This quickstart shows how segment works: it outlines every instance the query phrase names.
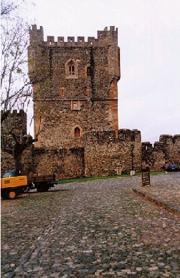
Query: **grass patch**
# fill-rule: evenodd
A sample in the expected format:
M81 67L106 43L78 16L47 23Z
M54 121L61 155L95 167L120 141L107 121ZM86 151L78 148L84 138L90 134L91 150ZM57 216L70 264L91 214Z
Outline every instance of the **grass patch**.
M164 174L164 172L161 172L157 171L159 172L155 171L151 171L150 174L150 176L154 176ZM136 173L136 176L141 176L141 172L137 172L139 173Z
M58 181L58 184L63 184L77 182L79 183L80 182L92 181L99 180L103 180L116 178L125 177L129 177L129 174L121 174L123 175L109 176L102 176L88 177L72 178L63 179Z
M122 175L106 176L101 176L87 177L71 178L63 179L58 181L58 184L63 184L77 182L77 183L89 181L101 180L105 180L109 179L118 178L130 177L130 174L122 174ZM159 175L165 173L163 172L157 172L153 171L149 174L152 176L154 176ZM141 176L141 172L137 172L135 176Z
M159 172L153 171L149 173L151 174L150 175L154 176L159 175L161 175L165 173L163 172Z

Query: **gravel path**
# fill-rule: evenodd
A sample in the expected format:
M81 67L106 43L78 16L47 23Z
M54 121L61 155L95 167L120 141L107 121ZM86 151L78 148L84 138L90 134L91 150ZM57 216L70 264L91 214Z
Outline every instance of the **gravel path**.
M146 277L180 277L180 218L176 215L154 205L138 196L132 192L132 186L140 184L140 177L133 177L129 178L119 178L100 180L77 184L69 184L60 186L53 192L31 194L13 201L2 201L2 277L30 277L37 278L60 277L64 278L73 277ZM153 182L166 185L173 181L177 185L178 176L160 175L152 178Z

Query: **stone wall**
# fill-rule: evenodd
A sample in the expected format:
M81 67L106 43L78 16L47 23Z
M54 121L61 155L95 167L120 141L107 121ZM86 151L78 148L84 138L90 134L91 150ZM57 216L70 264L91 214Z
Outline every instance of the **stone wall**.
M57 179L64 178L69 178L80 177L84 176L84 149L82 148L59 149L41 148L35 148L33 152L33 157L34 173L40 175L46 175L55 174Z
M27 148L27 149L23 151L22 156L22 161L21 159L22 167L22 173L23 175L27 175L32 172L34 171L33 162L32 160L33 146L31 146ZM1 170L2 176L6 171L15 169L15 161L13 155L8 153L8 152L2 150L1 153Z
M14 159L12 155L2 150L1 151L1 175L3 175L6 171L10 170L15 169L15 163Z
M86 143L84 148L35 148L31 146L24 151L22 156L23 170L23 174L35 173L39 175L56 174L56 178L72 178L86 176L104 176L115 175L123 173L128 173L133 169L137 171L141 171L141 153L142 155L142 165L149 165L152 170L161 171L167 162L174 162L180 165L180 135L170 136L160 136L160 140L153 145L148 142L142 143L142 154L141 151L141 133L137 130L128 130L122 129L118 131L91 132L86 134L84 140ZM15 164L13 158L13 156L2 150L2 161L1 168L2 174L7 170L14 169Z
M34 148L33 155L34 172L40 175L55 174L57 178L70 178L86 176L106 176L115 175L128 172L132 169L139 170L141 169L141 136L138 130L121 130L117 131L90 132L86 134L84 140L86 143L84 148Z
M133 169L139 171L141 168L141 136L140 131L135 130L122 129L118 131L94 132L86 134L85 159L85 176L104 176L113 175L130 172Z
M166 163L173 162L177 164L180 164L180 135L173 135L175 136L167 135L161 135L158 142L155 142L153 146L150 142L143 142L142 145L142 158L143 164L148 165L150 166L151 170L157 171L161 171L165 165Z

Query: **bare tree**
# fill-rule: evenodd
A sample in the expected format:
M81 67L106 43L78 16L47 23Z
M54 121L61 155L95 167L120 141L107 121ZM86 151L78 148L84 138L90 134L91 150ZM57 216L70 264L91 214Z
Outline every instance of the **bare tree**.
M14 1L1 0L1 17L4 16L10 15L10 13L16 9L17 9L17 5L14 5L16 4L12 2Z
M39 82L39 80L35 80L36 76L30 81L28 74L28 50L27 52L29 41L29 26L18 14L18 10L24 1L22 0L1 0L1 23L0 27L1 33L1 74L0 81L2 90L1 91L1 107L2 111L1 116L1 122L6 131L2 136L3 140L2 149L13 156L15 163L16 172L22 171L23 166L22 163L22 157L24 150L31 146L35 142L38 140L38 136L40 132L41 123L39 126L39 130L34 139L30 135L22 134L17 134L14 128L8 129L7 124L9 115L12 110L20 108L24 110L24 108L28 107L32 93L31 83Z
M1 74L0 81L2 90L1 97L1 108L4 113L2 115L1 122L7 117L9 112L14 108L18 108L20 107L23 109L28 104L31 93L31 85L30 81L28 77L27 60L28 34L28 24L26 24L22 18L20 18L16 12L19 7L19 4L14 4L14 1L3 0L1 4L1 37Z
M15 164L15 169L17 173L23 172L23 168L24 169L22 160L24 151L26 150L33 145L33 143L38 141L38 137L41 131L41 118L40 121L39 128L34 138L30 135L28 135L22 132L17 131L17 126L14 127L16 128L12 128L12 123L8 128L8 117L4 120L3 124L3 128L2 131L5 127L5 131L1 133L2 139L1 146L3 151L9 154L13 157Z

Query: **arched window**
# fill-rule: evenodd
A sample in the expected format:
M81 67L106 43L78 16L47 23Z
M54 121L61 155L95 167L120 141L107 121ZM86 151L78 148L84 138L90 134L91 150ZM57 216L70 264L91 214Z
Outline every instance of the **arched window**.
M73 78L78 78L78 65L77 61L73 60L75 59L71 59L67 61L65 65L65 68L66 78L70 79Z
M75 75L75 66L73 61L71 61L73 60L69 61L68 66L68 71L69 75Z
M78 127L77 126L74 130L74 136L75 138L79 138L81 134L80 133L80 128Z

